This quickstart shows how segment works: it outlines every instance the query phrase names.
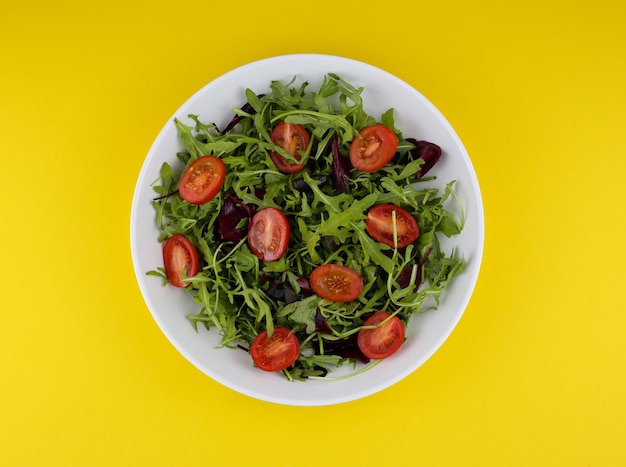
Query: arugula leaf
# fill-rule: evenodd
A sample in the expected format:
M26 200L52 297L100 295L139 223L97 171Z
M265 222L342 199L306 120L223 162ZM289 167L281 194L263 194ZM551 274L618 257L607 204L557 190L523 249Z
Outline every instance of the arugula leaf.
M320 300L315 294L302 300L285 305L277 314L277 318L287 317L296 324L305 325L306 333L311 333L315 331L315 316Z

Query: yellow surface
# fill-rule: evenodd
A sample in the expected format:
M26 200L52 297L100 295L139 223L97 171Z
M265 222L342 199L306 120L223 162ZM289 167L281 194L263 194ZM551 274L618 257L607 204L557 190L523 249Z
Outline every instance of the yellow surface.
M0 10L0 130L2 183L0 269L2 323L0 327L0 465L7 466L244 466L380 466L626 466L626 299L624 226L626 161L626 8L621 0L496 2L459 0L386 2L132 1L111 0L104 2L4 2ZM175 351L154 323L136 285L129 249L130 204L137 175L154 137L176 108L201 86L234 67L265 57L302 51L343 55L379 66L409 82L437 105L458 132L474 162L483 193L486 218L486 243L483 266L471 304L449 340L422 368L392 388L357 402L322 408L293 408L264 403L235 393L204 376Z

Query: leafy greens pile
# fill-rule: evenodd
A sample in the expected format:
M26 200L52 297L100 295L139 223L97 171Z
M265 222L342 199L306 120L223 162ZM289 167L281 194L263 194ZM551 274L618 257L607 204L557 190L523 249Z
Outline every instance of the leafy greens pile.
M199 304L199 313L188 317L194 327L217 328L224 346L246 349L260 331L280 325L294 330L302 348L297 362L282 372L288 380L324 377L337 366L369 361L356 346L356 336L364 321L374 312L384 310L398 316L406 325L413 314L439 306L439 296L463 268L463 261L440 247L438 235L452 236L460 232L465 220L444 206L450 198L461 206L450 181L443 190L423 186L425 166L431 163L417 140L406 138L395 128L393 108L382 114L379 122L394 130L399 142L396 157L382 169L369 174L351 168L345 155L362 128L377 122L363 110L362 92L335 74L326 74L317 92L307 92L307 84L272 82L268 93L259 95L247 89L247 103L235 111L234 118L222 132L214 123L204 123L195 115L189 115L191 125L174 120L185 150L176 155L185 166L202 155L212 154L222 159L228 170L221 193L204 205L192 205L176 194L180 173L165 162L153 187L158 196L153 200L161 241L174 234L183 233L199 251L203 267L196 276L184 279L192 284L184 290ZM250 252L246 239L248 221L256 211L269 207L279 208L287 217L292 229L287 253L276 262L263 262ZM419 240L399 250L376 241L367 234L364 221L368 209L381 203L393 203L414 214L420 228ZM307 280L312 270L319 265L333 262L352 268L362 276L365 288L357 300L345 304L326 300L313 293ZM305 169L291 175L278 172L270 158L269 151L277 151L284 157L291 157L270 140L271 129L281 121L303 125L312 135ZM163 267L147 273L167 279Z

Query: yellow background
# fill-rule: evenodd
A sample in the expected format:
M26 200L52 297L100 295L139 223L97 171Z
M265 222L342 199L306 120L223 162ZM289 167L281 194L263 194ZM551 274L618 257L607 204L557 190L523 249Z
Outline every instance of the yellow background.
M319 0L313 2L108 0L97 2L4 2L0 8L0 190L1 194L0 295L0 466L189 466L337 466L626 466L626 299L624 221L626 154L626 8L620 0L503 2L446 0L366 2ZM417 88L444 113L463 141L475 165L485 202L486 238L483 266L472 300L457 328L431 360L399 384L365 399L332 407L302 408L272 405L237 394L201 374L170 345L151 317L136 284L129 249L130 204L137 176L152 141L177 107L211 79L252 60L300 52L329 53L365 61L393 73Z

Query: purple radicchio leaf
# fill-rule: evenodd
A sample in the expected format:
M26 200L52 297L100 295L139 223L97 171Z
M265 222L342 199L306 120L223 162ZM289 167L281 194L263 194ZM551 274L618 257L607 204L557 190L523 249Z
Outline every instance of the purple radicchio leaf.
M230 131L245 117L240 115L235 115L225 128L221 133L224 134ZM241 108L241 110L253 116L256 112L250 104L246 102ZM257 98L262 98L265 94L259 94Z
M266 192L265 191L264 189L260 188L255 188L254 193L255 191L255 195L259 200L263 200Z
M417 276L415 282L415 286L414 290L416 293L423 280L422 271L423 267L429 256L432 253L433 249L431 246L426 252L417 265ZM396 280L397 284L403 289L409 287L413 266L408 266L403 269Z
M358 334L354 334L346 338L334 341L325 340L323 345L324 353L328 355L337 355L343 358L352 358L364 364L370 362L369 358L363 354L358 346Z
M242 240L247 233L247 227L236 227L244 219L250 219L256 211L256 206L244 203L239 199L231 195L227 195L224 200L223 206L218 218L218 231L221 238L227 241L238 242Z
M424 163L417 173L417 177L419 178L423 177L426 173L432 169L434 165L438 162L442 154L441 148L436 144L426 141L421 141L411 138L407 138L406 141L415 145L416 147L410 151L411 160L416 160L420 158L424 160Z
M302 178L298 178L294 180L293 179L292 184L294 189L300 192L312 192L311 188L306 181ZM321 184L326 183L327 177L323 175L314 175L310 177Z
M301 293L308 295L309 295L313 294L313 290L308 279L304 277L301 277L296 280L298 284L301 289Z
M317 308L315 318L314 317L315 325L315 332L330 334L332 333L332 330L328 324L327 320L322 314L319 308Z
M342 156L339 150L339 139L336 133L331 144L332 152L332 178L335 196L343 193L350 194L350 189L349 181L350 177L350 168L345 157Z
M294 289L289 282L283 281L281 277L278 277L271 282L266 293L270 297L274 299L283 301L288 304L301 300L312 294L313 292L309 284L309 281L305 278L299 278L297 281L300 288L300 293L296 293Z

